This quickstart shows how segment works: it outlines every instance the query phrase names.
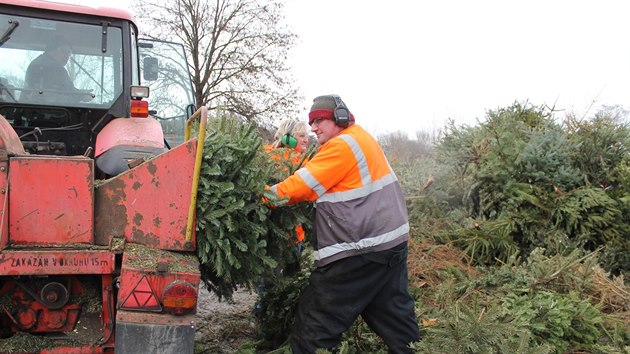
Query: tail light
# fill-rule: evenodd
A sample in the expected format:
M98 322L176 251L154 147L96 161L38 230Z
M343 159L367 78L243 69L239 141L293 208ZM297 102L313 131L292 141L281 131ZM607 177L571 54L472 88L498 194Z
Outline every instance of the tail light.
M166 287L163 294L162 301L164 311L178 315L181 315L193 312L195 310L197 302L197 289L190 284L184 281L174 281Z
M131 103L130 112L130 116L134 118L144 118L148 117L149 112L148 107L148 103L147 101L137 100L132 100Z

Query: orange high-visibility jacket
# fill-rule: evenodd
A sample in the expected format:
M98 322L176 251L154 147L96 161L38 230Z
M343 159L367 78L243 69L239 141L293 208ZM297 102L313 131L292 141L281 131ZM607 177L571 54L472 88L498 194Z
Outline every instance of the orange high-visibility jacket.
M299 164L308 161L308 159L304 158L302 154L292 149L286 148L275 148L271 145L265 145L263 147L273 160L280 164L285 170L289 170L287 166L282 164L289 161L296 169ZM303 242L305 238L305 232L301 224L295 227L296 237L296 244Z
M317 153L305 166L283 181L271 187L280 198L289 196L289 204L313 200L316 204L315 228L315 265L319 267L346 257L388 249L409 240L409 227L407 210L403 194L396 176L376 140L358 125L351 125L319 148Z
M286 170L288 169L286 165L283 164L286 162L290 162L296 169L300 163L304 163L309 160L301 153L293 149L281 147L275 148L271 145L264 145L263 147L272 159L281 165Z

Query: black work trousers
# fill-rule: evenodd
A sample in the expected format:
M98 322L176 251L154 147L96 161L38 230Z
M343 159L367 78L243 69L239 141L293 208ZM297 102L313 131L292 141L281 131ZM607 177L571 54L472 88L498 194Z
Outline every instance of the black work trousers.
M294 354L313 353L319 348L332 350L339 344L342 335L355 321L360 314L372 330L383 339L391 353L413 353L407 344L420 340L419 329L414 310L414 301L408 291L407 264L407 242L388 250L345 258L315 269L311 275L309 284L301 298L296 312L294 327L291 338L291 347Z

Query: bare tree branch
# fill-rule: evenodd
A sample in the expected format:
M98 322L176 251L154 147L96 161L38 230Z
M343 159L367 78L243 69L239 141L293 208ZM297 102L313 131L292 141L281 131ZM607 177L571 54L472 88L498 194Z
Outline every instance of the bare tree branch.
M262 123L268 123L297 114L301 97L290 74L290 69L286 63L286 54L295 44L297 36L289 31L283 23L283 0L148 0L134 3L134 8L142 27L141 32L146 37L181 42L186 48L189 66L195 92L195 99L198 106L205 105L211 110L219 108Z

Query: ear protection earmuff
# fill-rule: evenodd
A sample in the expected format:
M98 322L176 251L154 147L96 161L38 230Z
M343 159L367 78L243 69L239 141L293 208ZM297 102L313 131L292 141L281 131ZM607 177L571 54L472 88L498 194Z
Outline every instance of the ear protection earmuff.
M334 116L334 120L336 125L342 127L347 127L350 121L350 114L349 110L345 104L338 95L331 95L335 101L336 106L333 112Z
M290 148L294 148L296 147L298 142L297 141L291 134L294 127L296 123L296 121L292 121L286 133L285 134L281 139L281 143L285 146L289 147Z

